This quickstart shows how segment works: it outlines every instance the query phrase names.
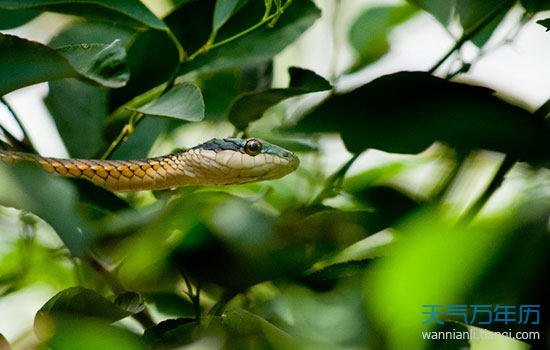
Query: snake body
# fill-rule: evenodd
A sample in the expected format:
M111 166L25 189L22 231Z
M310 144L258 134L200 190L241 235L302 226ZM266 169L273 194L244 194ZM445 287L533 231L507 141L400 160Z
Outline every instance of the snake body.
M0 151L0 161L7 163L18 161L28 161L38 164L46 171L67 177L83 178L91 181L95 184L117 192L124 192L165 189L183 186L219 185L240 184L280 178L295 170L299 164L298 158L291 152L280 147L259 139L213 139L186 150L159 157L136 160L106 160L49 158L27 153Z

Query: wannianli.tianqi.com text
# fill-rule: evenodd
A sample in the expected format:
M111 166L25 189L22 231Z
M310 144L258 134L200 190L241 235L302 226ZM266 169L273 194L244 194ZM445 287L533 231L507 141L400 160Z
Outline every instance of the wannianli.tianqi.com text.
M458 331L453 329L452 331L422 331L422 338L425 340L488 340L500 338L501 339L507 339L501 337L507 337L511 342L513 339L520 340L540 340L540 332L536 331L514 331L496 332L481 330L483 329L464 331Z

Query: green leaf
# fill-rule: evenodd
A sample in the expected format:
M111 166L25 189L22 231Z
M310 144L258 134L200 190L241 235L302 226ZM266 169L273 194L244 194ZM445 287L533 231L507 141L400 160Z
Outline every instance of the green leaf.
M388 257L375 264L370 265L366 275L363 288L366 311L378 328L384 332L389 348L395 349L410 348L422 348L424 340L417 335L424 331L430 330L434 323L422 325L426 319L422 312L422 305L428 304L458 304L469 291L472 283L480 277L506 240L507 236L491 228L457 226L447 220L442 219L436 210L427 210L418 213L399 225L398 229L401 239L393 245Z
M58 51L39 43L8 35L0 34L0 96L22 87L45 81L73 77L88 82L109 87L118 87L123 86L128 78L123 62L125 55L124 49L115 42L110 45L93 45L86 49L82 46L74 47L67 47Z
M201 329L201 325L191 318L179 318L177 319L169 319L161 322L155 326L146 329L142 337L143 342L155 348L173 348L191 343L193 340L193 332Z
M108 95L106 90L97 88L73 79L65 79L49 82L49 92L44 101L55 121L58 130L71 157L80 158L89 158L102 146L102 123L107 113L107 107ZM85 134L81 130L86 130Z
M185 316L189 317L194 316L194 308L193 304L189 300L174 292L153 292L155 293L150 293L145 296L148 303L154 304L157 310L162 313L171 316L180 317Z
M48 11L80 16L87 18L119 23L133 26L144 27L148 27L160 30L167 30L165 23L154 15L149 9L138 0L118 0L116 1L104 0L7 0L0 0L0 8L15 10L27 10Z
M35 332L40 339L47 339L50 331L51 322L55 322L58 315L62 317L70 316L95 318L105 320L109 322L114 322L133 314L129 310L121 308L114 303L108 300L94 291L80 286L66 289L58 293L42 306L35 316Z
M14 163L7 165L0 162L0 201L1 205L23 209L35 214L50 224L73 255L80 256L86 252L88 240L93 236L93 231L80 215L76 207L76 193L68 180L48 174L43 170L30 164Z
M244 93L235 98L229 108L227 114L228 119L238 130L245 131L250 123L261 118L266 110L286 99L308 93L330 90L332 88L329 82L311 71L295 67L289 68L290 80L289 87L285 89L283 88L274 88Z
M128 109L154 117L160 117L191 121L201 121L204 117L204 102L199 88L195 85L191 83L184 83L174 87L169 91L155 100L139 108L133 108L127 107Z
M30 21L36 17L40 14L39 12L29 11L19 11L7 10L0 8L0 30L4 30L13 28L18 27Z
M184 67L183 73L198 70L214 70L267 60L271 58L297 39L302 34L320 17L320 11L311 0L302 0L291 3L274 28L270 28L266 25L239 39L211 51L207 54L201 55ZM254 25L263 15L265 10L262 1L251 1L230 19L218 34L217 39L219 41Z
M388 37L389 33L398 25L408 20L416 13L416 8L406 4L399 6L389 6L370 8L363 12L355 21L352 25L348 34L351 45L359 56L349 71L354 72L377 60L388 52L389 48Z
M60 317L49 331L47 339L45 339L49 349L64 350L71 350L75 349L84 350L110 349L125 350L147 350L148 348L142 343L137 335L121 327L110 325L96 319L69 317L68 318Z
M78 158L90 158L98 152L103 143L102 128L104 120L108 113L109 102L115 103L107 90L89 85L74 79L63 79L49 82L49 92L44 101L55 121L58 130L71 157ZM70 23L54 36L48 44L51 47L59 47L71 45L78 45L83 42L90 43L108 44L119 38L124 47L135 32L127 28L111 24L94 22L78 21ZM131 59L130 54L127 59ZM84 128L85 133L81 132Z
M305 344L301 343L300 341L264 319L245 310L236 308L231 308L222 314L222 326L231 331L232 334L240 336L247 336L258 335L267 340L268 344L274 349L303 349Z
M550 31L550 18L546 18L548 19L538 20L536 23L546 28L546 32Z
M74 69L81 75L103 86L113 88L118 88L124 86L129 78L129 73L125 63L126 55L124 48L119 40L115 40L110 45L100 44L85 44L62 47L56 50L66 58Z
M212 26L212 30L215 31L219 30L223 25L231 16L239 0L217 0L214 12L213 22Z
M520 4L525 8L525 10L531 13L537 13L537 12L550 10L550 3L546 0L520 0Z
M127 311L132 314L139 313L145 309L145 304L144 300L138 293L129 291L118 295L114 301L114 304L118 306L119 308Z
M349 93L332 96L300 121L295 129L302 132L339 132L347 148L353 153L359 153L368 148L376 148L384 151L398 153L419 153L436 141L445 142L461 153L479 149L486 149L509 154L527 161L538 161L547 159L550 152L550 133L546 125L527 111L507 103L492 95L492 90L463 84L449 82L422 72L401 72L379 78Z
M515 2L512 0L469 0L453 1L425 0L407 0L430 13L442 24L447 27L450 24L452 16L457 16L465 34L470 32L489 17L494 15L497 10L499 15L488 24L471 41L480 47L484 45L490 37L507 11L511 9Z

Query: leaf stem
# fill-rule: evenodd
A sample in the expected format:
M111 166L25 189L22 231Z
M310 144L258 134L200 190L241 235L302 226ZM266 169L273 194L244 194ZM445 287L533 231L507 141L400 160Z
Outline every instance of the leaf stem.
M315 198L310 205L315 205L321 203L324 199L333 197L336 194L337 188L341 186L343 178L351 166L353 164L360 154L354 154L343 166L330 176L327 179L323 189Z
M182 273L182 276L186 285L187 290L187 294L193 304L194 311L195 315L195 321L200 322L201 315L200 300L200 284L199 284L195 287L195 291L193 293L193 287L189 279L185 273Z
M122 129L119 134L103 154L100 159L108 159L133 132L135 128L143 118L143 114L137 112L133 112L128 122Z
M472 221L477 215L485 205L496 190L500 187L504 180L505 176L511 169L518 160L518 159L509 155L506 155L497 172L493 178L490 183L482 194L467 211L462 217L458 220L457 225L466 225Z
M8 110L19 127L23 134L23 139L24 140L20 141L16 138L8 131L2 126L0 126L1 129L9 140L11 142L13 141L17 147L25 151L28 151L32 153L37 153L32 143L26 130L23 126L17 114L10 105L5 99L4 97L0 97L0 102L5 105Z
M210 50L218 48L242 37L253 31L270 21L275 19L284 13L293 0L286 0L288 1L273 14L268 16L265 15L258 23L235 35L218 42L214 43L217 31L212 31L207 42L192 54L189 56L175 35L171 30L167 30L166 33L174 43L178 51L178 64L160 95L162 95L169 91L174 85L179 74L184 65L192 61L198 56L209 52ZM112 154L131 134L133 130L143 118L143 114L139 114L135 119L135 123L128 122L122 129L116 138L111 143L107 149L103 154L101 159L108 159Z
M161 94L162 95L169 91L173 86L181 68L186 61L187 55L185 50L173 32L169 29L165 31L174 44L178 52L178 63L167 83L166 87Z

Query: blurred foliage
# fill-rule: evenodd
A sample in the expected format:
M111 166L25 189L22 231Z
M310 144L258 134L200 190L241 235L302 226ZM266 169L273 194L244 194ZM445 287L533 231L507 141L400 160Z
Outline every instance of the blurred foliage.
M541 11L550 10L547 1L417 0L376 7L353 5L354 19L342 24L338 20L343 2L332 0L333 10L321 12L313 0L201 0L165 1L162 10L153 11L137 0L102 1L0 0L0 30L22 26L45 11L71 15L46 45L9 34L0 34L0 96L38 82L48 82L49 92L44 101L71 157L142 158L215 136L259 136L298 153L303 163L297 171L278 181L237 186L195 187L142 193L114 194L87 182L54 177L29 164L0 164L0 298L19 297L32 288L46 289L50 298L40 299L34 322L14 336L0 329L0 349L364 349L499 349L548 348L550 284L548 266L550 196L548 102L535 113L500 97L490 88L449 80L465 72L484 55L486 44L509 11L520 11L517 28L527 25ZM428 72L397 72L366 81L358 73L391 52L392 31L425 12L457 37L455 46ZM445 325L424 324L423 304L542 305L540 325L500 324L463 325L458 317L445 316ZM280 65L278 53L304 44L302 36L324 16L332 19L335 48L347 46L351 62L328 77L290 62ZM500 335L497 340L422 340L422 331L510 331L539 331L543 338L519 342ZM434 73L468 41L479 47L479 56L446 75ZM25 123L20 140L0 123L0 148L32 151ZM359 82L352 89L340 90L340 82L350 76ZM288 70L289 84L276 83ZM344 144L336 156L329 149ZM473 190L472 177L482 184ZM536 22L546 27L548 19ZM335 57L321 58L336 63Z

